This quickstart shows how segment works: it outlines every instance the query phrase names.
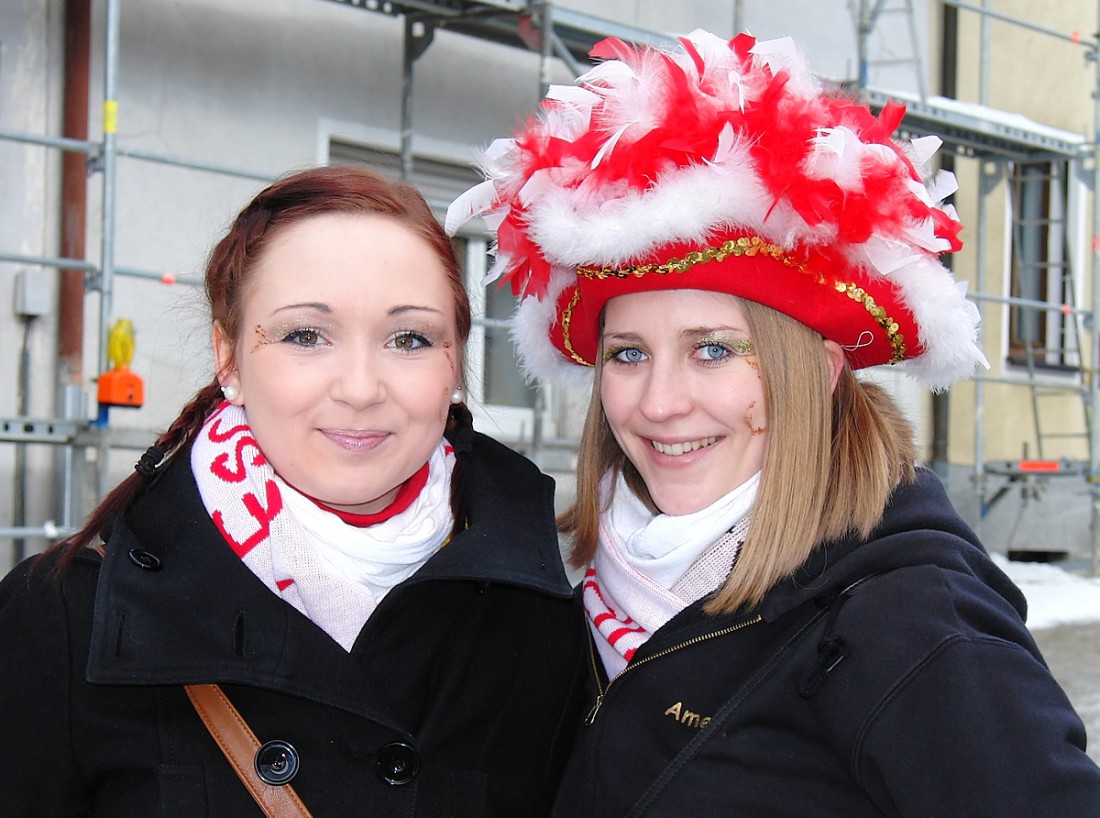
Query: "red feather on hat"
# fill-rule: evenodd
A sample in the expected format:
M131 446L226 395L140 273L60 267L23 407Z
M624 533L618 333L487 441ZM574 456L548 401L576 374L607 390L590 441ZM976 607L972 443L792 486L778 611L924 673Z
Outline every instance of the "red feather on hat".
M866 286L912 316L920 336L906 338L900 354L912 358L925 382L939 388L983 358L975 343L976 313L935 258L939 252L960 250L960 225L951 208L934 201L919 169L892 136L904 118L905 107L890 102L876 115L852 97L824 90L790 40L759 42L745 34L727 41L699 30L681 39L677 51L631 46L616 38L603 39L590 53L601 62L570 87L552 87L538 117L486 155L484 167L494 193L473 189L451 206L457 214L492 213L498 221L496 273L526 302L547 299L547 308L528 312L533 323L520 346L525 357L546 340L535 324L564 321L554 302L565 287L578 283L577 266L624 266L661 255L662 248L699 246L717 236L746 236L781 248L786 260L853 289L839 291L865 313L882 302L864 301Z

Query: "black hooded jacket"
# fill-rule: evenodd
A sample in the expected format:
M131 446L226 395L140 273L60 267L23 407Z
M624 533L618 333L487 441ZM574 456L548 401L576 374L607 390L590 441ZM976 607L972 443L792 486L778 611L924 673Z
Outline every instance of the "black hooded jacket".
M293 745L300 763L292 785L314 816L530 816L547 814L576 724L580 721L585 626L560 561L553 519L552 482L520 456L487 438L475 437L468 527L380 602L349 653L261 583L222 540L203 507L185 455L177 457L112 532L104 559L90 551L78 557L56 585L46 566L17 568L0 585L0 728L10 754L0 766L0 814L7 818L97 816L108 818L242 818L261 814L193 710L183 684L219 682L262 743L278 739Z
M628 816L776 816L1037 817L1100 816L1100 770L1085 754L1084 726L1047 668L1024 623L1025 599L987 554L951 506L936 476L921 470L917 481L896 491L877 530L868 540L846 539L821 547L797 575L774 588L755 611L709 617L696 602L655 632L610 685L594 652L590 652L592 709L578 739L554 813L562 818Z

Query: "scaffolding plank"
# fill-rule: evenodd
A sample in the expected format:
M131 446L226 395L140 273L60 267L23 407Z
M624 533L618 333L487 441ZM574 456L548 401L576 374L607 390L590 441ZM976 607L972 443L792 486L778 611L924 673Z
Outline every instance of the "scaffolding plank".
M404 0L400 2L384 2L380 0L328 0L366 11L380 12L392 16L412 15L435 24L449 31L526 50L529 46L521 37L518 24L520 16L529 13L527 0L491 0L470 3L466 0ZM608 37L616 37L630 43L674 46L678 40L664 34L623 24L572 10L555 6L552 12L553 32L573 57L580 62L587 62L589 52L596 43Z
M901 128L916 134L933 134L942 138L947 147L958 153L1004 158L1021 161L1053 156L1079 159L1089 153L1091 146L1083 135L1043 125L1020 115L941 97L932 97L924 101L910 94L865 87L860 93L864 101L879 110L889 101L904 102L907 110Z

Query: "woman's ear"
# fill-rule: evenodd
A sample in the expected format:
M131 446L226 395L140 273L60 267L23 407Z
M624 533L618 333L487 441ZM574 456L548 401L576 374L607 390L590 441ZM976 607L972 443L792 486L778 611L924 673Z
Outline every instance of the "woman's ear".
M216 377L226 393L227 400L236 405L243 405L244 399L238 371L234 365L234 352L232 339L227 338L219 323L214 322L212 329L212 346L215 365Z
M827 339L822 339L827 361L830 369L830 393L834 392L840 376L845 364L845 354L843 349L834 341Z

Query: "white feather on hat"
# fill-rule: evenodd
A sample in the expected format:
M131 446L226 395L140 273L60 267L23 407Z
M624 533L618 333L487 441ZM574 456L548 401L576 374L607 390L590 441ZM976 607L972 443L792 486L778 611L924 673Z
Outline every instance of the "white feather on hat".
M878 118L849 98L824 91L799 50L789 38L760 43L745 35L730 41L696 30L674 52L632 47L612 38L597 45L592 55L607 59L569 86L553 86L537 117L511 139L495 141L481 158L487 180L457 199L448 211L448 232L480 213L497 226L496 258L489 279L502 275L521 299L512 334L527 374L557 380L595 359L588 347L600 306L617 292L654 286L715 289L754 299L784 311L845 346L853 366L903 362L908 371L932 389L942 389L986 361L977 343L978 312L937 256L961 248L954 209L940 202L955 189L950 173L928 174L926 168L940 141L929 136L902 146L889 139L905 109L889 105ZM669 252L687 247L711 251L706 263L678 273L674 283L641 274ZM742 236L771 249L772 260L758 258L743 268L741 254L713 253L714 246ZM804 310L790 299L791 285L815 300ZM578 270L632 271L632 276L578 276ZM561 326L569 318L590 323L586 328ZM862 341L870 334L877 339L872 349ZM824 287L804 287L812 276ZM769 292L785 296L769 304Z

